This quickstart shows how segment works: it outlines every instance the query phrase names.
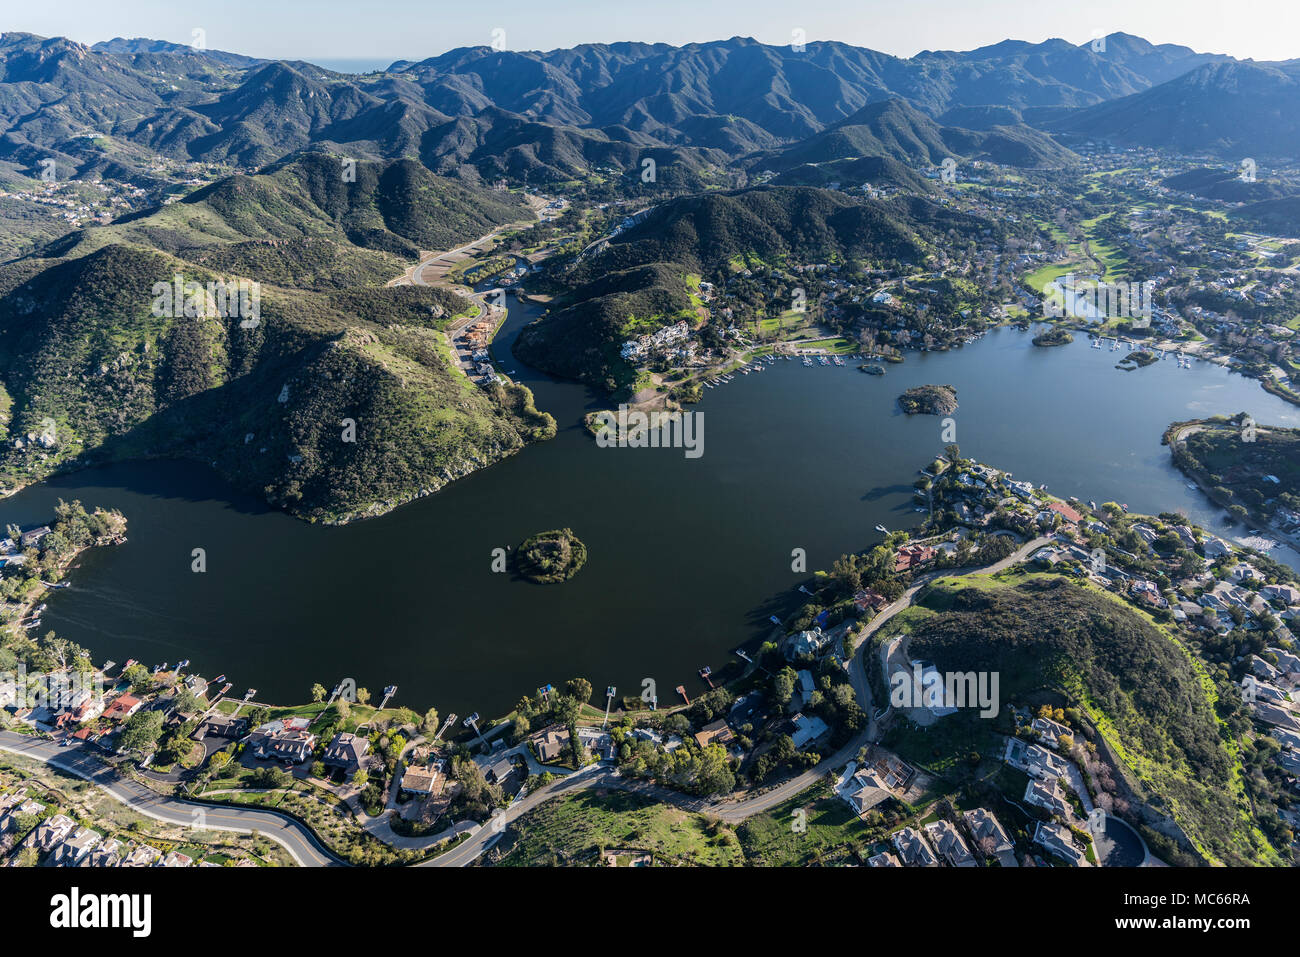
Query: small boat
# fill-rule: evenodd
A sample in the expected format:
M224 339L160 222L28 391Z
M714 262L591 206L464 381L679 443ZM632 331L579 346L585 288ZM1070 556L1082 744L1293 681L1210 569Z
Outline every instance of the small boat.
M1187 488L1191 490L1198 490L1198 486L1194 484L1190 483L1188 483Z
M880 532L884 534L888 534L888 529L881 524L875 524L875 530Z

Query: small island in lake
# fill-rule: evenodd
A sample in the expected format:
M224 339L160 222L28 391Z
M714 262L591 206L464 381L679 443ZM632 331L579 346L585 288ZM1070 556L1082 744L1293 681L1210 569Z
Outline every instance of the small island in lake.
M1058 327L1035 336L1032 340L1032 345L1040 347L1049 347L1067 345L1074 341L1071 333L1063 328Z
M1150 365L1158 361L1158 357L1148 350L1143 350L1131 353L1122 359L1115 367L1124 371L1129 371Z
M516 569L522 576L536 583L558 583L572 578L587 560L587 548L568 527L541 532L530 537L521 544L516 554Z
M949 415L958 408L955 388L950 385L941 385L927 384L908 389L898 397L898 402L903 411L909 414Z

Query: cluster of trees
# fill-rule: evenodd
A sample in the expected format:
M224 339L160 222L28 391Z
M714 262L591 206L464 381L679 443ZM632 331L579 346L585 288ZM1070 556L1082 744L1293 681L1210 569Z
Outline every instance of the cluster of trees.
M51 531L36 544L23 550L24 563L8 563L0 580L0 600L10 601L25 595L36 580L59 581L69 558L82 548L107 543L124 533L127 522L120 512L100 509L89 511L77 499L69 503L60 499L55 508L55 520L50 524ZM17 525L9 524L4 534L17 545L23 532Z

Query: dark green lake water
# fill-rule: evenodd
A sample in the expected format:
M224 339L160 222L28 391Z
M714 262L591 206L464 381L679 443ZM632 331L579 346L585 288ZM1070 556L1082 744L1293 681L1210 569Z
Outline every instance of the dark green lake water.
M560 423L559 436L388 515L337 529L307 525L232 491L206 468L186 463L137 463L98 468L58 478L0 503L0 522L48 521L57 497L120 508L131 522L127 545L87 552L68 589L53 593L43 623L104 657L159 663L188 657L203 675L228 674L237 692L256 686L261 700L304 701L312 684L350 677L373 691L399 683L398 704L495 715L537 686L578 676L633 694L651 677L665 702L679 683L697 694L701 665L720 666L733 649L766 635L769 614L783 615L799 605L790 551L806 548L809 569L827 568L841 553L877 543L876 523L897 529L914 524L910 486L918 469L943 448L938 418L897 413L895 397L912 384L951 383L958 391L957 439L963 451L1064 496L1124 502L1139 512L1177 510L1223 533L1217 512L1173 469L1159 437L1169 421L1248 409L1260 423L1297 425L1297 411L1248 380L1204 363L1183 371L1171 359L1131 373L1113 369L1121 354L1090 349L1083 336L1066 348L1034 349L1029 334L1005 329L954 352L910 356L883 377L787 361L704 394L704 456L688 460L679 449L602 449L582 430L581 415L604 404L588 389L529 370L510 356L507 346L535 310L515 305L495 352ZM558 525L572 527L589 547L589 562L573 581L539 587L491 571L491 551ZM207 574L191 573L191 549L206 548Z

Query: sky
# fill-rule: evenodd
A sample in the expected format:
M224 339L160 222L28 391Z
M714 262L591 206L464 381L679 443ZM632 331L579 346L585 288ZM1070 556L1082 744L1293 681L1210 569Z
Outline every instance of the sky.
M353 58L370 60L423 59L457 47L490 44L497 29L507 50L546 50L589 42L635 40L676 44L748 36L771 44L788 44L800 29L808 41L833 39L905 57L927 49L967 50L1008 38L1038 41L1057 36L1078 43L1120 30L1159 43L1179 43L1201 51L1265 60L1300 58L1300 0L1111 0L1063 3L1035 0L707 0L494 0L490 3L402 0L117 0L62 0L40 3L5 0L0 5L0 32L21 31L91 43L123 35L189 43L196 29L203 30L207 47L266 58L315 60Z

